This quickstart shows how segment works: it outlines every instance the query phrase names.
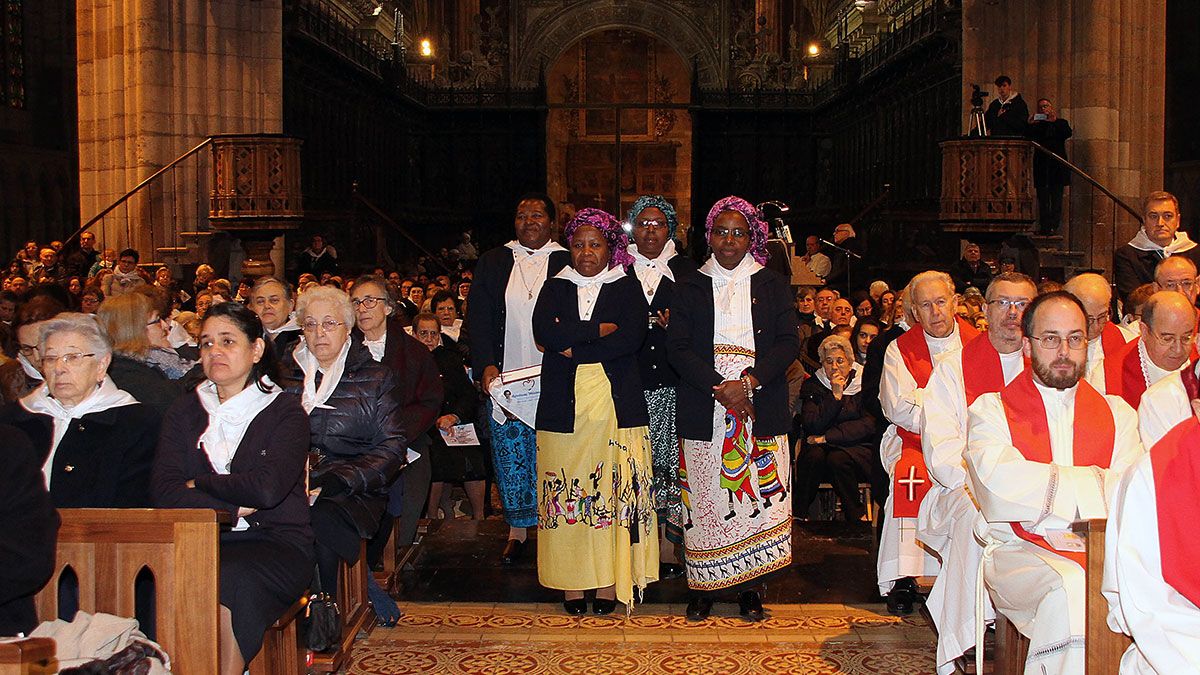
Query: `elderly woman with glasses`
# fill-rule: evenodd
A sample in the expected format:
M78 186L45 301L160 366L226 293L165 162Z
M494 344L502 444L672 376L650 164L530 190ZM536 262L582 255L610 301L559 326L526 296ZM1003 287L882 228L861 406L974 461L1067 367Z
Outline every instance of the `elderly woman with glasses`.
M866 408L862 394L862 367L855 359L855 349L849 339L833 335L824 339L818 349L821 368L800 387L801 421L804 436L798 445L796 474L797 478L795 507L798 514L807 513L821 482L829 482L841 501L843 513L847 521L856 522L866 513L857 485L869 479L871 473L873 442L876 438L877 422Z
M290 390L301 395L301 405L309 415L310 447L318 455L310 468L310 491L318 494L310 511L321 590L336 596L338 561L357 562L362 540L375 536L387 505L388 487L405 465L408 440L404 431L401 405L394 393L398 379L390 369L374 361L368 348L349 339L355 323L355 311L347 294L333 287L317 287L301 296L297 304L297 319L303 330L303 341L295 348L294 359L304 375L302 384Z
M149 505L149 478L160 426L159 414L116 385L106 374L112 358L112 342L93 316L76 313L63 313L39 325L37 361L46 382L19 401L0 410L0 422L16 426L29 436L39 454L46 483L56 508L144 507Z

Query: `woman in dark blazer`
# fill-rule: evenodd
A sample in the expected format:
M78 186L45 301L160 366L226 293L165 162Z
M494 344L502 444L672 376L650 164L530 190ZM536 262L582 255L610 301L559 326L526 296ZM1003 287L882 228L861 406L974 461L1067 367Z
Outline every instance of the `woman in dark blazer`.
M106 374L112 358L111 343L93 316L66 312L39 325L39 364L46 382L21 399L0 411L0 422L16 426L28 435L39 455L52 499L56 508L148 507L149 503L149 479L160 426L160 415L114 384Z
M649 415L653 462L655 504L661 529L666 529L670 514L680 508L680 500L678 435L675 428L676 388L679 377L667 359L667 329L670 319L670 304L676 282L696 272L697 266L689 257L677 254L674 239L678 223L675 209L663 196L645 195L638 198L625 219L635 246L629 249L634 261L628 272L638 283L649 306L647 334L638 352L639 368ZM677 578L683 576L683 568L674 552L674 544L682 544L682 531L674 530L660 535L660 578Z
M598 209L581 209L565 229L573 264L546 282L533 315L534 336L545 351L542 367L542 384L537 413L537 461L539 521L538 550L539 581L546 587L564 590L567 613L580 614L587 610L583 592L595 589L594 613L611 614L618 599L632 609L634 589L643 589L658 578L658 548L656 518L651 494L652 480L648 420L636 355L645 335L648 309L636 281L622 267L632 261L626 250L627 239L617 219Z
M294 354L296 363L304 373L304 383L294 391L301 394L301 404L309 415L310 447L319 457L310 468L310 490L321 492L309 512L316 540L315 548L322 590L336 596L338 561L353 563L359 559L361 541L375 536L387 504L388 488L406 463L406 440L393 370L374 361L368 348L350 339L356 316L348 295L334 287L320 287L307 291L298 301L297 316L305 338Z
M759 586L768 575L784 569L791 560L791 516L787 490L789 449L786 437L792 426L786 372L799 353L797 318L787 280L765 267L767 227L756 208L738 197L727 197L714 204L707 217L707 238L713 254L696 275L676 284L668 329L668 356L682 380L678 388L677 428L682 440L681 495L687 580L693 594L686 613L690 620L706 619L717 593L737 593L742 616L755 621L763 617Z
M817 349L823 368L801 386L801 423L804 435L797 453L795 509L800 514L806 514L821 483L828 480L841 501L843 514L848 522L858 522L866 512L858 488L859 482L869 480L877 422L865 406L862 391L862 366L854 361L854 351L849 340L840 336L828 336Z
M306 416L296 395L283 393L271 377L278 374L278 360L256 314L236 302L213 306L205 318L200 339L201 363L207 380L173 404L166 415L151 485L156 506L168 508L209 508L229 512L236 520L232 530L220 535L220 661L222 674L241 673L261 647L264 631L303 594L312 576L313 552L304 474L309 442Z

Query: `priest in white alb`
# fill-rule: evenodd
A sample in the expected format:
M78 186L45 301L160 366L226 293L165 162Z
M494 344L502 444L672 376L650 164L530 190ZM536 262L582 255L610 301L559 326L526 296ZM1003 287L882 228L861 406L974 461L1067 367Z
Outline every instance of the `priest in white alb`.
M1108 624L1113 630L1131 635L1134 641L1121 658L1121 675L1177 675L1200 672L1200 549L1197 529L1200 518L1200 422L1191 415L1170 431L1131 467L1120 485L1107 526L1103 593L1109 604Z
M956 660L975 644L977 627L975 618L976 584L983 547L974 536L974 525L980 514L967 488L963 455L967 445L968 406L985 393L998 392L1024 369L1021 324L1022 315L1037 293L1035 282L1024 274L1009 271L994 278L985 292L988 331L965 344L963 348L940 355L925 391L921 437L922 449L933 486L919 508L917 538L937 552L942 567L926 603L938 632L937 669L940 675L954 673ZM993 618L989 603L984 619Z
M1120 397L1102 395L1083 379L1086 364L1087 322L1085 307L1072 295L1060 290L1039 296L1026 310L1022 323L1024 353L1031 365L1000 392L981 395L969 408L968 446L965 456L970 489L984 517L975 531L985 545L981 581L998 611L1031 641L1024 672L1084 675L1086 607L1085 556L1072 545L1069 528L1076 521L1108 518L1108 505L1125 470L1143 453L1134 412ZM982 673L982 650L977 650L977 663Z
M886 347L880 387L880 401L883 413L891 424L884 433L880 448L882 464L891 479L891 490L885 505L883 525L877 563L879 592L888 596L888 610L895 614L909 614L918 600L914 577L937 574L938 560L916 540L916 524L922 498L929 491L930 483L923 456L920 436L924 390L932 373L934 357L957 348L979 334L974 328L957 320L955 312L957 299L952 278L944 272L926 271L915 276L908 285L906 294L918 323Z
M1100 393L1113 393L1106 391L1106 364L1110 366L1124 349L1127 343L1137 337L1136 333L1112 321L1111 311L1112 289L1108 281L1097 273L1083 273L1072 277L1063 288L1081 301L1087 313L1087 331L1088 339L1086 379Z

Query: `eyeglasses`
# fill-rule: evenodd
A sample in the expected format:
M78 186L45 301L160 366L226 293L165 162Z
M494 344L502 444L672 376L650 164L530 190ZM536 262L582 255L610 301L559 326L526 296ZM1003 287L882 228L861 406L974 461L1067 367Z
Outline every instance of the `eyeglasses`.
M319 328L324 330L324 332L330 332L341 326L345 325L345 322L336 321L332 319L327 319L320 322L312 321L307 321L302 324L303 331L307 333L316 333Z
M33 353L38 351L38 345L32 345L21 343L19 346L19 352L28 356Z
M1186 279L1182 280L1169 280L1164 283L1163 286L1166 290L1171 290L1180 291L1192 289L1196 283L1196 279Z
M1149 331L1161 345L1168 347L1175 345L1186 348L1194 342L1196 338L1196 334L1171 335L1165 336L1150 328Z
M1012 309L1016 309L1018 311L1023 311L1031 302L1031 300L1025 299L1018 300L1006 299L1002 298L988 301L988 304L996 305L1003 309L1006 312Z
M73 367L81 362L82 359L97 356L93 353L68 353L57 356L53 356L43 357L40 361L43 371L49 370L60 362L67 367Z
M710 232L713 236L721 238L731 236L736 239L741 239L746 238L750 235L748 229L739 228L731 229L725 228L715 228Z
M418 337L431 337L439 335L441 331L435 330L419 330L415 331Z
M159 325L167 319L160 317L156 317L146 323L146 326L149 327Z
M351 300L351 303L356 309L361 306L365 307L367 309L373 309L382 301L386 301L386 298L374 296L364 296L360 298L355 298Z
M1111 313L1110 309L1094 315L1086 315L1087 323L1090 325L1106 324L1111 318Z
M641 220L636 223L641 227L653 229L664 229L669 226L666 222L659 220Z
M1038 342L1043 349L1056 350L1060 348L1064 341L1071 350L1079 350L1086 349L1087 345L1087 338L1085 334L1081 333L1074 333L1064 338L1061 335L1051 334L1039 337L1032 336L1028 338Z

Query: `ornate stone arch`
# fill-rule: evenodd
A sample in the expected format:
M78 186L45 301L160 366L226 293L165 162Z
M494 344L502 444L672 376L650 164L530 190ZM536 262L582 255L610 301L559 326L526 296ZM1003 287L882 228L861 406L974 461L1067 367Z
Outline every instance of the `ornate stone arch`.
M696 77L703 88L725 88L726 72L722 55L719 12L707 17L694 10L689 12L671 3L649 0L629 0L615 4L608 0L584 0L534 19L524 30L518 43L522 46L516 57L513 73L513 82L518 88L536 87L541 66L552 64L569 47L589 34L612 29L630 29L648 34L671 46L687 64L697 63Z

